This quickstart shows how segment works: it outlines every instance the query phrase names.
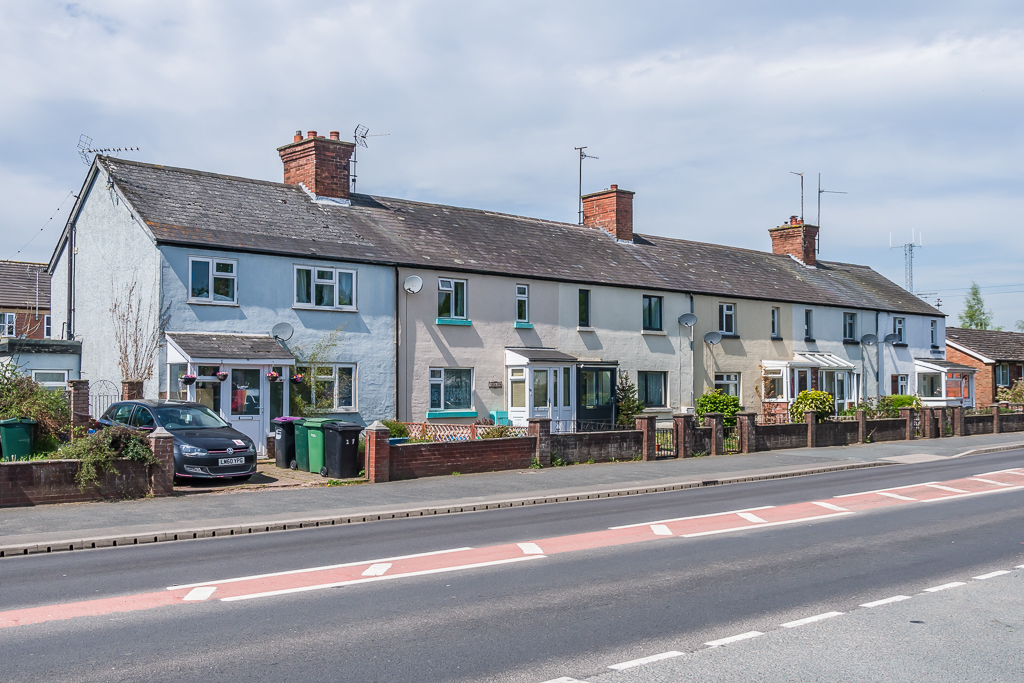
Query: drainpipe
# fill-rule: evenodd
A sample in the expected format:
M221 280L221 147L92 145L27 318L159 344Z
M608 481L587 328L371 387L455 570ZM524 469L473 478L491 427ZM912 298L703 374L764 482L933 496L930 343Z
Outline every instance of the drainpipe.
M68 265L67 283L66 324L66 339L70 340L74 340L74 335L72 323L72 314L74 302L73 297L74 275L74 255L75 245L76 225L72 223L69 230L68 240L66 245Z
M695 325L690 326L690 337L689 342L691 361L690 396L691 406L695 408L695 370L694 347ZM694 313L694 297L692 293L689 294L690 306L690 313Z
M396 264L394 268L394 314L393 319L394 323L394 365L395 369L394 400L395 420L400 419L399 399L400 395L399 389L400 375L402 365L399 361L400 342L399 317L400 294L399 293L399 269Z
M879 327L880 311L876 311L876 348L877 352L876 375L876 401L881 399L882 393L882 366L884 355L883 351L884 343L881 336Z

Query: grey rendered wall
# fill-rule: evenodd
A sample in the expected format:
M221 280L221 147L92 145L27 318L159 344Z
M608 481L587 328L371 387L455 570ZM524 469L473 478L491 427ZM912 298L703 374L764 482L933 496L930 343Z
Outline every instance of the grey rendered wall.
M66 248L62 250L50 279L51 302L50 306L52 339L67 339L66 321L67 317L67 252Z

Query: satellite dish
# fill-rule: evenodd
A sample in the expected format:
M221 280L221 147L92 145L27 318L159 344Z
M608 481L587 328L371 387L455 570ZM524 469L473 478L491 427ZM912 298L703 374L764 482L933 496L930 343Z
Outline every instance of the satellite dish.
M899 340L899 336L895 333L890 333L884 337L884 343L888 343L891 344L895 343Z
M704 342L710 345L715 345L719 343L722 339L722 334L716 331L712 331L704 335Z
M408 293L413 294L418 293L422 288L423 284L423 280L418 276L413 275L408 277L404 282L404 288Z
M697 321L697 316L692 313L686 313L678 317L679 324L688 327L692 327Z
M271 331L271 335L274 339L282 341L288 341L293 336L294 332L293 326L286 322L281 322L276 324L275 324Z
M877 343L877 339L876 335L872 334L866 334L860 339L861 343L867 346L873 345Z

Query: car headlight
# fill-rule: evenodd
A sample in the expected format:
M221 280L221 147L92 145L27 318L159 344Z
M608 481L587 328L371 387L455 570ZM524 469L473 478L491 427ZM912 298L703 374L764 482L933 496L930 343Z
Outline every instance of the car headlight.
M188 444L183 444L180 448L181 455L190 456L203 456L208 455L208 450Z

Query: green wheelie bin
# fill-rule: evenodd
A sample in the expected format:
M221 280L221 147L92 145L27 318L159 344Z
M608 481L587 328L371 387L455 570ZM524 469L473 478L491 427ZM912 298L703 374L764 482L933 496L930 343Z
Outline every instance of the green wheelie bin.
M323 425L336 421L332 418L306 418L304 426L307 432L308 450L308 471L312 473L319 473L326 477L324 453L324 448L325 438Z
M309 471L309 454L307 432L305 425L306 420L301 418L293 421L294 427L295 457L296 469L303 471Z
M26 460L33 454L33 426L37 422L29 418L8 418L0 421L0 445L2 449L3 459L8 461L19 460Z

